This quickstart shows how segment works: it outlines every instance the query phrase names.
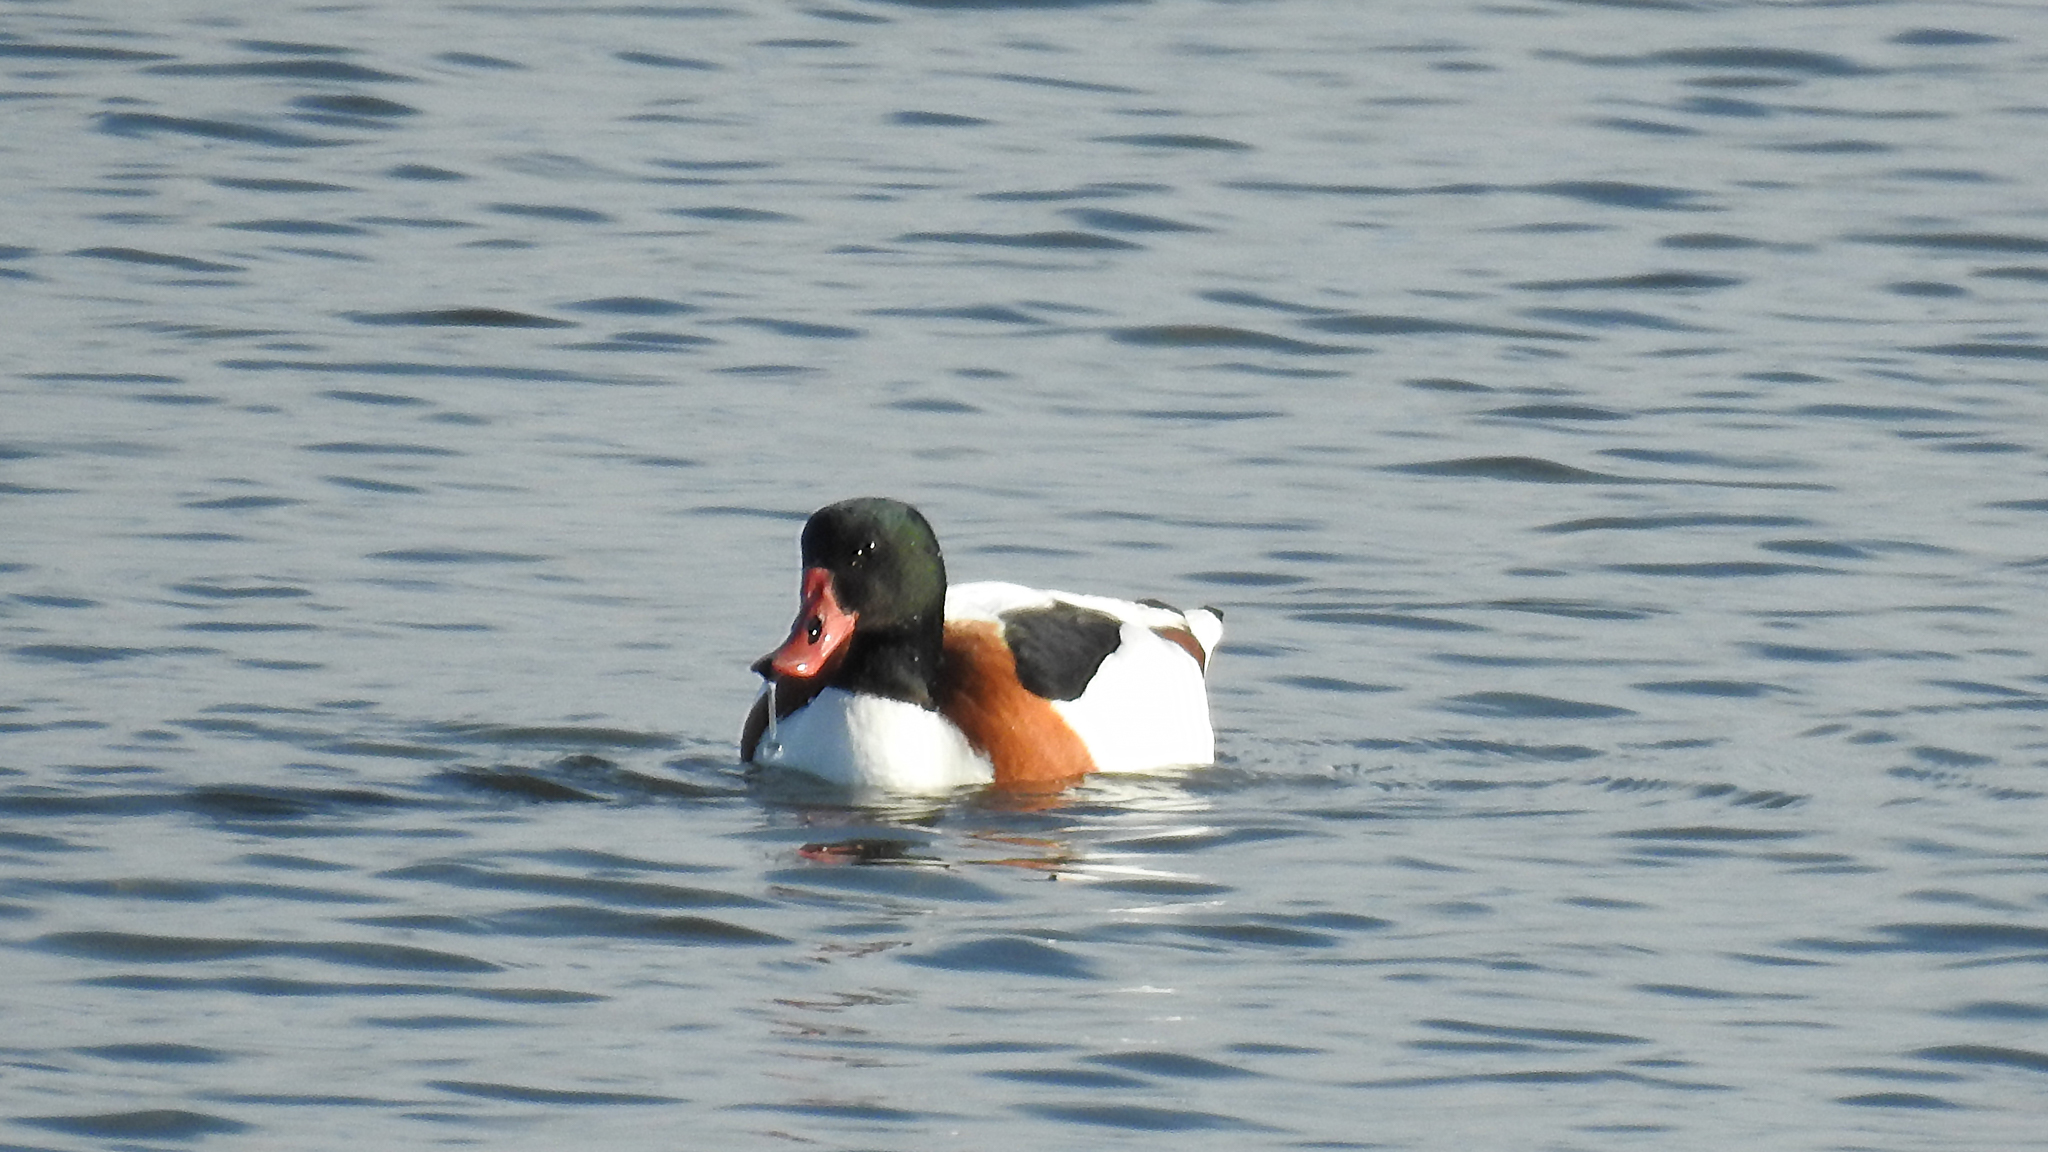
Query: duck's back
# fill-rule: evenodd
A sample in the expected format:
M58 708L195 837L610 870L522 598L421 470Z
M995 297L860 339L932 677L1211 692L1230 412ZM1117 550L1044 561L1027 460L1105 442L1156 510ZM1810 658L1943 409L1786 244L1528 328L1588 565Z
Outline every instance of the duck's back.
M1060 763L1082 763L1081 771L1141 772L1214 761L1214 741L1207 701L1205 668L1222 632L1220 613L1206 608L1183 612L1163 604L1032 589L1009 583L981 582L953 586L947 596L948 649L1000 639L1014 665L1014 679L1032 698L1015 703L1018 717L1033 703L1060 719L1087 759L1078 762L1069 748L1054 748ZM987 747L986 723L954 717L972 740ZM998 783L1004 783L1004 757L993 748Z

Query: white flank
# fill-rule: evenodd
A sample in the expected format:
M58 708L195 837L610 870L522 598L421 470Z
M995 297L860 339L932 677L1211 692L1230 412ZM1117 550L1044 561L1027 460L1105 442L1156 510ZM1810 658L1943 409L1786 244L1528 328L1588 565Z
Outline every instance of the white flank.
M1099 771L1113 773L1145 772L1169 767L1212 764L1215 750L1203 672L1184 649L1141 625L1126 621L1119 649L1106 658L1082 695L1073 701L1053 701L1053 706L1088 746Z

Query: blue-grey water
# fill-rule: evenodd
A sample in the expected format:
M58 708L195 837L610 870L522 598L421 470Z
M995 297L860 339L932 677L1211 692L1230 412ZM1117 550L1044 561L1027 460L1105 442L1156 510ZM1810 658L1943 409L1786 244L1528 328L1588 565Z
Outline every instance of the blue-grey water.
M2001 1149L2042 1145L2048 1070L2048 10L2034 3L1359 3L1265 0L159 5L15 0L0 9L0 1146L123 1147ZM1223 606L1231 629L1212 681L1222 762L1182 777L1102 783L1046 807L973 796L873 809L746 781L732 755L754 658L782 636L795 595L795 531L814 506L866 492L912 499L938 524L955 575Z

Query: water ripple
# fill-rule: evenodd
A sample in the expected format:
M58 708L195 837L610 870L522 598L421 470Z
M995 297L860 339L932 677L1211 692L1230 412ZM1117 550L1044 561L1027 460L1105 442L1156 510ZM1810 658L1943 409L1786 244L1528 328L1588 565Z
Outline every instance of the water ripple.
M1139 1132L1162 1133L1212 1131L1271 1132L1281 1129L1228 1115L1187 1108L1168 1109L1142 1105L1024 1104L1019 1109L1031 1114L1066 1123Z
M1098 978L1096 967L1079 955L1035 939L1005 935L985 938L923 952L902 955L898 958L904 963L956 973L990 973L1014 976L1088 980Z
M183 1109L154 1109L140 1111L44 1116L20 1116L15 1122L62 1133L101 1140L193 1140L207 1136L232 1134L251 1131L252 1125L223 1116Z
M355 941L274 941L248 938L186 937L106 931L70 931L46 934L34 941L39 948L57 954L84 959L153 964L179 964L274 956L315 960L351 967L417 972L480 973L501 971L500 965L474 957L408 945Z
M673 1104L685 1102L680 1098L662 1095L584 1090L570 1090L498 1083L446 1080L427 1081L427 1086L458 1095L485 1099L544 1105L568 1105L572 1106Z
M933 243L1058 251L1127 251L1140 250L1142 246L1132 242L1088 232L1065 230L1019 233L1000 233L969 231L915 232L902 234L897 240L906 243Z
M345 313L348 319L361 324L391 326L464 327L485 328L563 328L576 326L573 322L497 308L481 307L462 307L379 313Z
M314 148L335 146L348 142L338 138L314 136L233 121L170 116L152 113L123 112L100 114L97 119L99 130L116 136L147 137L166 134L187 136L210 140L255 144L277 148Z

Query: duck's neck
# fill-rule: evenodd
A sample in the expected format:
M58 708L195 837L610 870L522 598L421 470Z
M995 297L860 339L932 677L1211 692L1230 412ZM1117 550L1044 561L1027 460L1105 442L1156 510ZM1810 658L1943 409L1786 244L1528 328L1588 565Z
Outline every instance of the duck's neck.
M856 630L844 659L832 677L833 685L850 692L871 694L908 702L928 709L936 707L935 696L943 649L943 612L936 611L919 616L906 625L895 628Z

